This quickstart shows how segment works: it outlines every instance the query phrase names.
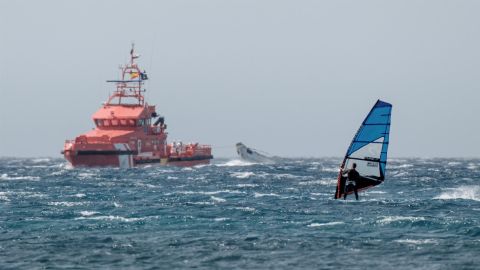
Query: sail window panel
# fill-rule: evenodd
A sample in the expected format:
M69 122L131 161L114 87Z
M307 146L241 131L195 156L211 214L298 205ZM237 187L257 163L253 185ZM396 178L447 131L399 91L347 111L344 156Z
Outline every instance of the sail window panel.
M372 125L374 126L362 126L359 131L352 144L347 154L349 155L354 152L371 142L376 140L381 137L384 137L385 130L385 126Z
M377 178L381 176L380 173L380 164L379 162L371 161L360 160L352 159L348 158L346 161L345 169L349 169L352 168L352 164L355 163L357 164L356 170L360 173L361 176L366 177L370 176L377 177Z
M350 157L354 158L363 159L377 159L379 160L381 155L383 143L384 138L383 137L369 144L365 145L356 151L351 154Z

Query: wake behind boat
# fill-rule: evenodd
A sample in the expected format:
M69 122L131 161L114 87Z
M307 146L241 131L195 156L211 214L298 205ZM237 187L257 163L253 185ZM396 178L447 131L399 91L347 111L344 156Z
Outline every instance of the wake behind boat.
M342 174L344 169L350 169L354 163L358 164L356 169L360 175L360 178L356 184L359 191L378 185L383 182L385 178L385 173L387 161L387 153L388 149L392 106L391 104L378 100L365 119L353 139L348 149L345 157L342 163L338 178L335 199L343 197L345 193L350 194L354 191L345 189L347 177Z
M241 159L245 161L256 163L273 163L275 162L274 158L263 154L259 153L259 151L248 147L242 143L240 142L236 144L236 146L237 152Z

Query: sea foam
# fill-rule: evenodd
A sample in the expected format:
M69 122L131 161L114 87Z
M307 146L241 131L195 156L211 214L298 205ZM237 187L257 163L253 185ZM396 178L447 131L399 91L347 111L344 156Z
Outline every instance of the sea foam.
M480 201L480 186L475 185L473 186L462 186L455 188L450 189L447 191L442 193L434 198L435 199L448 200L463 199L468 200Z

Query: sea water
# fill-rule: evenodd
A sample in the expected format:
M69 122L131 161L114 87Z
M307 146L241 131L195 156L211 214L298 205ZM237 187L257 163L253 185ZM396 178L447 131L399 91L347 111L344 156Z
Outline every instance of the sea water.
M340 158L294 159L271 165L252 164L234 160L215 160L213 164L188 168L151 166L129 169L105 168L70 168L63 159L31 159L1 158L0 163L0 269L169 269L173 268L228 269L480 269L480 159L390 159L385 183L361 193L359 202L351 195L346 201L333 199Z

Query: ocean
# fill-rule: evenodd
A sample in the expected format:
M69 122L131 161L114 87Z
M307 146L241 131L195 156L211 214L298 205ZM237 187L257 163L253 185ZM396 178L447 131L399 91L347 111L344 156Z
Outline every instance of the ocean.
M271 165L252 164L237 160L219 159L208 165L189 168L150 166L130 169L105 168L71 169L63 159L39 158L32 159L0 158L0 269L181 269L185 268L208 269L480 269L480 159L389 159L385 183L361 193L359 202L351 195L346 201L333 199L340 158L290 159Z

